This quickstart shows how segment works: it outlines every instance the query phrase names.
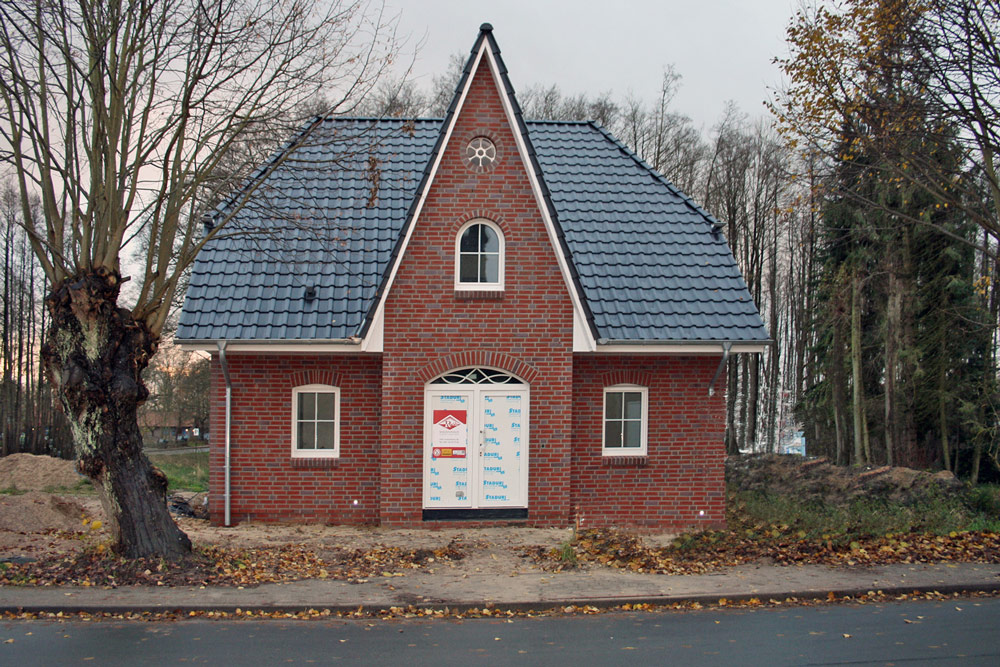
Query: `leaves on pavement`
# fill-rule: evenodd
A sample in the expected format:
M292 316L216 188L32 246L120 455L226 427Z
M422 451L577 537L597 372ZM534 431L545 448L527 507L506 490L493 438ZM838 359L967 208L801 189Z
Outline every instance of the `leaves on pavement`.
M989 532L960 532L943 536L928 534L890 534L882 537L858 538L846 544L829 537L808 539L800 533L783 531L779 525L762 530L713 531L683 535L676 544L668 547L649 547L636 535L611 529L590 529L582 532L569 545L575 558L568 555L566 544L558 549L528 547L521 553L550 570L560 570L575 566L607 566L643 573L672 574L698 574L760 560L769 560L775 564L878 565L898 563L968 562L1000 563L1000 534Z
M77 553L25 563L10 563L0 570L0 585L33 585L42 586L65 585L96 586L144 585L191 586L195 585L252 586L263 583L292 581L302 579L330 579L356 581L375 576L401 576L405 572L427 567L437 561L454 561L465 557L460 545L453 543L437 549L406 549L382 546L366 549L345 550L336 548L327 550L328 556L322 559L312 549L292 544L265 548L239 548L212 546L198 548L187 558L176 562L154 559L124 559L112 554L100 544Z

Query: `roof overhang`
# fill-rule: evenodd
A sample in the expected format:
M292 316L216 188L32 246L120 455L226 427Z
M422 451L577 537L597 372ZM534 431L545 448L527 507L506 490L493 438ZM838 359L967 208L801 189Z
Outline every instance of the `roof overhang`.
M574 353L597 354L661 354L694 356L722 354L728 344L730 354L753 353L762 353L774 345L773 341L609 341L601 339L594 348L575 348ZM364 341L359 338L324 340L225 340L227 354L254 353L285 354L290 353L306 354L327 353L372 353L376 351L364 346ZM218 351L219 340L175 341L182 350L212 352Z
M773 341L696 341L632 341L599 339L595 350L574 350L577 352L599 354L659 354L682 355L714 355L723 354L728 347L729 354L750 353L764 353L768 347L773 346Z
M193 340L174 341L183 351L195 351L214 352L218 351L220 342L224 342L227 354L252 353L269 353L273 354L296 353L308 354L323 353L362 353L362 339L358 338L348 339L302 340Z

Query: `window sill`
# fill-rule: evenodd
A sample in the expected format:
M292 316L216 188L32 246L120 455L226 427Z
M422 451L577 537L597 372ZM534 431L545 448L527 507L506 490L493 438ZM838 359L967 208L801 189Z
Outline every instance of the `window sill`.
M481 300L482 301L498 301L503 299L504 295L504 290L475 290L455 289L455 296L456 300L463 301Z
M627 468L636 467L634 468L646 467L648 463L648 457L644 455L640 456L636 455L626 456L616 456L602 455L602 466L616 468Z
M339 467L339 458L335 457L318 457L314 458L302 457L292 457L291 462L293 468L304 469L327 469Z

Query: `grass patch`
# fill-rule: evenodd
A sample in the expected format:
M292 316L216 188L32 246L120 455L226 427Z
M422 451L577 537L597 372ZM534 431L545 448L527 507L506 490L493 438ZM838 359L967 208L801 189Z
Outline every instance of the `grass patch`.
M81 478L79 482L72 486L48 486L40 490L45 493L60 495L93 495L95 491L90 481L85 478ZM0 488L0 495L23 495L30 491L26 489L21 489L15 486Z
M729 491L728 522L731 530L740 531L748 537L769 537L778 534L794 533L803 539L818 539L846 542L861 538L876 537L894 533L927 533L942 535L964 531L1000 531L1000 495L995 487L981 486L967 491L954 493L926 493L904 502L875 498L858 498L842 505L819 500L803 500L790 496L757 491Z
M51 486L43 488L43 492L61 495L82 495L86 496L95 494L95 490L90 480L82 477L75 485L69 487L65 486Z
M559 561L564 565L571 568L577 564L577 555L573 543L574 540L568 540L559 545L555 550Z
M208 491L208 452L189 452L178 454L150 454L149 457L152 463L162 470L168 478L168 490Z

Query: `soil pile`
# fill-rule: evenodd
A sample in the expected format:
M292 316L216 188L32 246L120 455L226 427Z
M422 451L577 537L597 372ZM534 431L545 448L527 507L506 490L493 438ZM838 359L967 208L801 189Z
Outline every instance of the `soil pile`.
M74 531L83 531L82 519L85 514L84 506L75 499L34 491L18 495L0 496L0 530L18 533L40 533L57 530Z
M856 468L834 465L825 458L808 460L798 456L769 454L732 456L726 460L726 481L736 491L762 491L794 496L803 500L819 499L831 503L847 503L859 497L876 498L906 503L917 498L936 493L953 493L962 489L965 485L948 471L933 473L902 467Z
M58 488L72 489L84 478L76 472L75 462L48 456L25 453L17 453L0 458L0 489L14 488L21 491L39 491Z

